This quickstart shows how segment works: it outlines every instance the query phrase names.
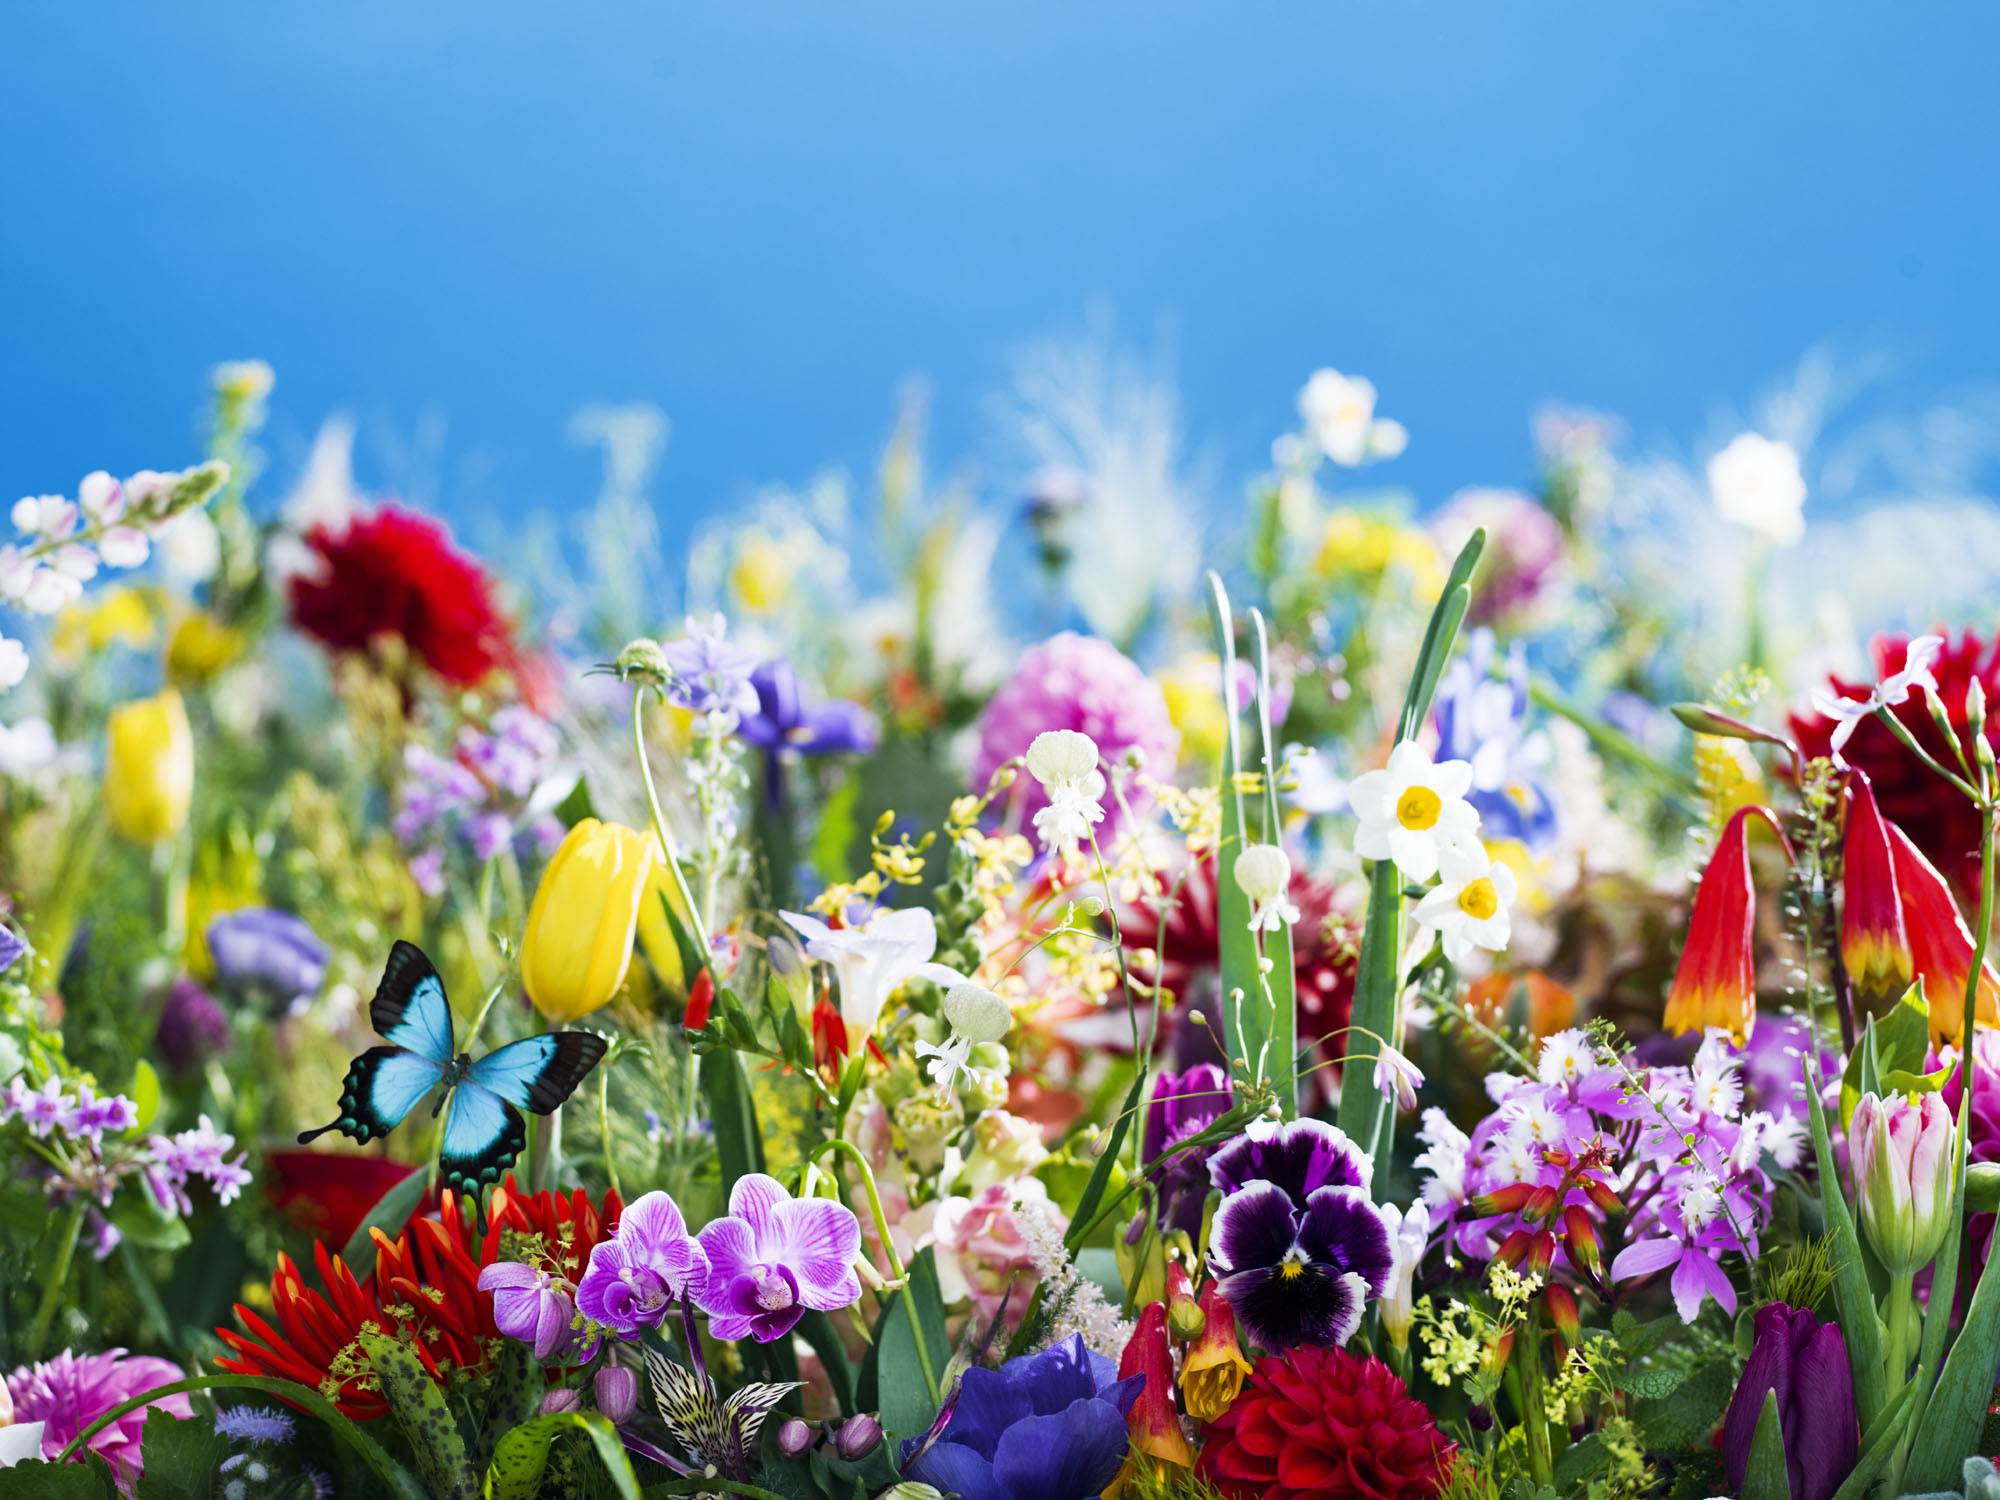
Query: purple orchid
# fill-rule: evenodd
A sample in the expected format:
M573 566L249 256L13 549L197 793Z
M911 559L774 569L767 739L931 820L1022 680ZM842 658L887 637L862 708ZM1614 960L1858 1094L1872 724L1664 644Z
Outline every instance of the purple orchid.
M1143 1142L1144 1161L1150 1166L1172 1148L1204 1130L1232 1106L1231 1084L1223 1068L1204 1062L1179 1074L1163 1073L1156 1079L1148 1105ZM1215 1147L1197 1147L1177 1152L1153 1174L1159 1195L1159 1223L1163 1230L1179 1229L1198 1236L1210 1186L1209 1165Z
M807 1310L834 1311L853 1305L862 1293L854 1262L861 1249L860 1227L854 1213L842 1203L817 1198L795 1199L774 1179L762 1174L746 1174L731 1189L728 1215L705 1226L698 1237L710 1270L705 1285L694 1292L694 1300L708 1316L711 1336L730 1341L748 1336L767 1344L789 1332Z
M531 1345L537 1359L547 1364L561 1354L560 1364L584 1363L594 1355L600 1338L594 1328L580 1325L567 1280L523 1263L502 1261L485 1267L478 1277L478 1288L494 1293L494 1321L504 1335Z
M1372 1165L1346 1134L1334 1126L1311 1118L1280 1126L1251 1125L1243 1135L1221 1147L1208 1161L1212 1184L1227 1196L1259 1181L1281 1187L1295 1206L1303 1209L1311 1194L1324 1187L1356 1187L1367 1193Z
M297 1014L316 996L325 979L329 950L305 921L294 914L273 909L251 908L223 914L208 925L206 937L220 981L231 990L257 996L276 1012Z
M967 1500L1082 1500L1099 1495L1118 1473L1131 1443L1126 1418L1144 1380L1140 1375L1119 1381L1111 1361L1086 1349L1080 1334L1042 1353L1014 1358L996 1372L976 1365L966 1371L934 1441L910 1440L903 1444L902 1459L906 1476Z
M688 1233L682 1213L668 1193L654 1190L626 1207L615 1236L596 1245L577 1292L577 1304L585 1316L627 1339L637 1338L643 1329L660 1327L675 1300L698 1294L710 1271L702 1246Z

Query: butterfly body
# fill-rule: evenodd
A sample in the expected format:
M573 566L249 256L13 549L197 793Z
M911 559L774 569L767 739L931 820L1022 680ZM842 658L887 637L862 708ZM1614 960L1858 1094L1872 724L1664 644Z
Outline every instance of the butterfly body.
M438 1095L431 1114L444 1120L438 1172L446 1185L477 1201L483 1188L499 1180L527 1143L521 1108L548 1115L566 1100L607 1049L603 1038L587 1032L546 1032L507 1044L476 1059L457 1048L451 1013L441 980L425 955L411 943L396 942L370 1009L371 1022L386 1041L356 1057L344 1078L338 1116L330 1125L300 1134L301 1144L333 1130L364 1143L386 1136L435 1090Z

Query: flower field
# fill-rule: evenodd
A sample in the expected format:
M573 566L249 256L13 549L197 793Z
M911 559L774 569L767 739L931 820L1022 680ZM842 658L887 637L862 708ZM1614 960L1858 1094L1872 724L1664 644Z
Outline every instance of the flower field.
M1317 371L1211 536L1087 442L1000 507L926 475L923 429L906 413L867 493L774 494L669 538L617 485L575 528L470 545L417 505L356 489L337 428L298 477L268 473L259 438L273 372L254 361L215 370L205 447L14 504L0 590L0 1494L17 1497L746 1496L758 1500L1638 1500L1817 1500L1999 1494L2000 1279L1984 1280L2000 1199L2000 977L1992 964L2000 777L1986 723L2000 668L1990 612L1913 635L1783 606L1819 524L1799 451L1754 430L1669 473L1595 413L1543 412L1529 488L1465 490L1426 514L1377 482L1410 439L1361 377Z

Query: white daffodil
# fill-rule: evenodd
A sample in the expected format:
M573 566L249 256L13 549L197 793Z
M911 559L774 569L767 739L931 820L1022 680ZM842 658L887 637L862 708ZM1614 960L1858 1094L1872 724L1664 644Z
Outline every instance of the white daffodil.
M1388 1286L1378 1305L1380 1320L1398 1351L1406 1350L1414 1313L1413 1296L1414 1276L1426 1252L1430 1223L1429 1208L1419 1199L1405 1211L1392 1204L1379 1205L1377 1209L1387 1231L1393 1259Z
M1099 801L1106 786L1098 767L1099 749L1089 736L1069 729L1038 733L1025 756L1026 767L1044 789L1049 805L1036 813L1032 821L1046 851L1053 853L1069 851L1091 836L1091 826L1103 820L1104 813Z
M1250 844L1238 854L1233 864L1233 877L1253 904L1248 925L1252 931L1276 931L1299 920L1299 911L1289 898L1291 867L1288 857L1280 846L1268 844Z
M1805 531L1802 512L1807 492L1796 451L1789 444L1748 432L1739 435L1709 461L1707 475L1717 513L1726 519L1743 526L1779 546L1790 546L1799 541Z
M1492 859L1483 846L1476 841L1449 845L1441 853L1440 884L1423 897L1414 910L1417 921L1440 932L1446 956L1454 963L1462 963L1476 947L1495 952L1505 949L1510 937L1510 908L1518 893L1513 872L1505 865Z
M1926 635L1911 640L1906 648L1904 669L1880 681L1865 700L1855 700L1839 696L1822 687L1814 689L1811 696L1813 706L1821 715L1838 721L1829 739L1835 762L1840 764L1840 752L1861 721L1885 706L1898 706L1906 702L1913 690L1924 689L1936 691L1938 685L1930 668L1941 653L1945 642L1941 635Z
M1407 446L1407 433L1400 423L1375 417L1376 390L1371 382L1361 377L1344 375L1327 367L1314 372L1298 397L1298 410L1314 443L1327 458L1344 467L1355 467L1372 458L1393 458Z
M1374 860L1391 859L1407 878L1423 882L1439 872L1440 850L1452 843L1475 839L1479 815L1465 799L1473 781L1470 763L1456 760L1435 764L1421 745L1407 739L1394 748L1385 769L1367 772L1350 783L1347 797L1359 820L1355 848L1362 857Z
M881 1012L892 995L912 978L924 977L945 987L964 982L965 976L946 966L930 961L937 944L933 915L927 909L915 907L901 910L878 910L867 922L855 927L833 928L809 915L780 911L781 917L807 940L804 951L811 957L831 965L839 979L841 1015L852 1046L859 1047L873 1034Z

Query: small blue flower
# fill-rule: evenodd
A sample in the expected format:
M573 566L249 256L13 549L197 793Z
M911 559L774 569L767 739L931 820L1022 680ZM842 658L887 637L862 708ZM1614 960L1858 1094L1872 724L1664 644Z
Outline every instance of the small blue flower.
M214 1429L218 1435L239 1442L281 1445L291 1442L295 1431L295 1418L275 1408L256 1406L236 1406L219 1410L214 1420Z
M758 712L759 696L750 679L759 662L755 652L726 640L726 619L717 612L706 628L691 617L686 621L686 638L665 645L662 653L675 678L664 690L670 702L699 715L724 711L743 717Z
M1437 760L1464 760L1472 766L1472 786L1466 800L1480 813L1486 838L1516 840L1537 853L1548 846L1558 831L1557 809L1543 779L1552 750L1545 734L1526 730L1530 680L1523 644L1517 641L1510 648L1504 681L1491 678L1495 649L1493 633L1483 627L1471 634L1465 655L1452 663L1442 678L1436 698L1436 719L1439 735Z

